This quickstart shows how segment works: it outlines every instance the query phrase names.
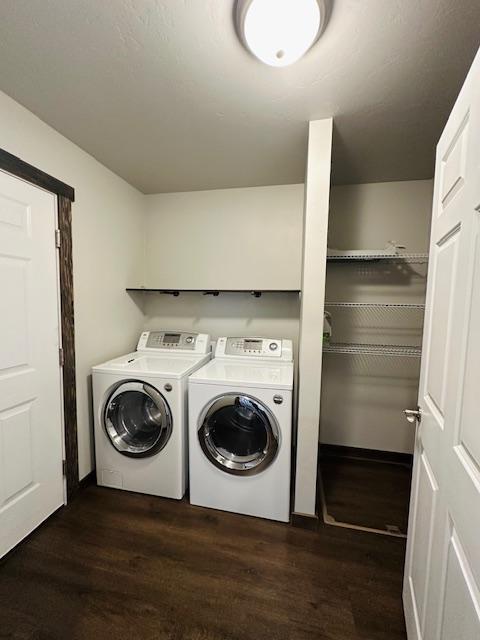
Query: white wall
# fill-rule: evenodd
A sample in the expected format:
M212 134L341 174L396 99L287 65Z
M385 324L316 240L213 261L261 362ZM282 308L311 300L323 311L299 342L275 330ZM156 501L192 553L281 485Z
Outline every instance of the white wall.
M146 241L146 287L197 289L299 289L301 276L303 185L278 186L162 194L147 196Z
M433 193L433 180L374 183L353 185L333 186L331 190L328 238L329 246L333 248L348 249L354 248L367 249L383 247L389 239L406 244L410 252L428 252L430 222Z
M147 206L146 225L146 287L200 289L300 289L303 216L303 184L291 185L177 193L145 196ZM132 299L145 302L145 329L176 328L210 333L214 338L224 335L254 335L291 338L297 347L299 315L299 298L297 293L265 293L258 299L247 293L221 293L217 298L200 293L182 293L177 297L156 293L132 293Z
M146 228L146 287L200 289L300 289L303 216L303 184L290 185L176 193L145 196L147 205ZM205 296L200 293L182 293L177 297L156 293L133 293L132 298L145 301L145 327L149 329L165 327L208 332L215 338L224 335L254 335L291 338L296 348L298 337L299 309L298 293L264 293L259 299L247 293L222 293L217 297Z
M324 359L324 373L322 391L321 442L349 446L412 453L414 431L402 415L403 408L416 406L418 387L419 360L329 354ZM405 244L410 252L428 252L433 180L381 183L332 187L331 193L329 229L329 247L342 249L372 249L384 247L390 239ZM383 302L425 302L426 266L414 265L408 267L389 264L358 265L330 263L327 270L326 301ZM339 342L364 342L421 345L422 313L409 311L358 311L333 309L333 340Z
M251 336L269 336L275 338L291 338L296 348L298 340L299 296L294 293L267 293L256 299L248 293L222 293L217 297L205 296L200 293L182 293L176 298L155 293L133 294L133 296L145 296L145 329L167 328L210 333L214 339L222 335Z
M251 336L266 336L292 339L296 348L298 340L299 306L299 295L292 293L268 293L256 298L247 293L222 293L217 297L205 296L200 293L182 293L177 297L153 293L132 295L137 296L145 296L145 329L168 328L210 333L214 338L224 335Z
M104 167L93 158L0 91L0 147L74 187L76 199L73 205L73 252L78 427L80 478L84 477L92 468L92 445L90 387L90 368L94 364L128 351L134 347L143 323L143 310L124 292L125 286L138 284L142 280L144 239L142 214L144 205L143 195Z

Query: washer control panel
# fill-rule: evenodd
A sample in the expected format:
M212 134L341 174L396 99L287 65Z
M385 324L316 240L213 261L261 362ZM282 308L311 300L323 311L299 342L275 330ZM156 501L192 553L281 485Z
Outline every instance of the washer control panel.
M178 331L144 331L140 336L137 346L138 351L160 350L164 351L181 352L207 353L211 350L210 341L210 337L206 334L201 334Z
M292 361L292 344L290 340L284 340L272 338L242 337L223 337L218 339L215 354L216 357L248 358L255 358Z

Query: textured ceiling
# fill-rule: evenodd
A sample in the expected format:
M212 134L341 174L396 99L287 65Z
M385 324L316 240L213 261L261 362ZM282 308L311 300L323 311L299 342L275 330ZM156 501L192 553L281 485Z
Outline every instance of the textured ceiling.
M243 49L234 33L232 0L0 0L0 88L145 193L303 182L306 151L307 120L331 116L335 118L333 182L346 183L429 178L433 172L434 147L480 41L480 0L333 0L330 21L321 39L303 60L289 68L275 69L260 64Z

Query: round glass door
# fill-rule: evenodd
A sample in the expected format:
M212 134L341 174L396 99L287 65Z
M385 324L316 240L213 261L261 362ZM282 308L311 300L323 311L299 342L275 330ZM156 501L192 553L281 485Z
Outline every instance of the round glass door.
M264 470L274 461L279 445L279 430L277 421L271 412L263 403L248 395L230 393L215 399L206 409L201 417L198 438L203 451L209 461L226 473L238 475L254 475Z
M121 383L114 388L105 404L104 415L104 425L107 435L115 449L124 455L132 457L145 457L154 455L164 448L170 437L172 430L172 418L170 408L161 394L152 385L136 380L129 380Z

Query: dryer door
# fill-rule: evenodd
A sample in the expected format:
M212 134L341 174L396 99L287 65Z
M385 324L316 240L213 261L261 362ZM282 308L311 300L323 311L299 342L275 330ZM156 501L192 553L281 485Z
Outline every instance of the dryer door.
M113 446L124 455L132 457L145 457L154 455L164 448L170 438L172 430L172 418L170 409L167 402L159 391L149 384L136 380L126 380L115 387L108 398L103 413L104 428Z
M213 400L206 408L201 416L198 436L201 447L209 461L224 472L236 475L252 475L262 472L273 462L279 447L280 432L277 421L272 413L263 403L251 396L244 394L227 393Z

